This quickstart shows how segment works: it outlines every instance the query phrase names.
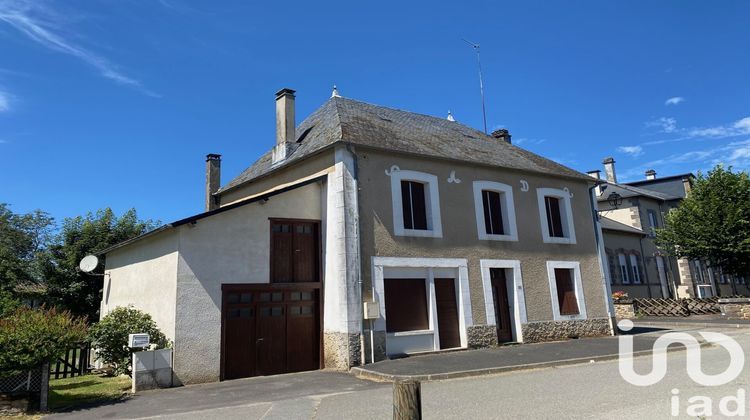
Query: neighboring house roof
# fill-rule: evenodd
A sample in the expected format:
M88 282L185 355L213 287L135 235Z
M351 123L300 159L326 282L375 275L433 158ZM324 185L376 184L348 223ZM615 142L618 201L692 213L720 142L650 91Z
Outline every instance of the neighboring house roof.
M625 198L643 196L663 201L679 199L681 197L678 197L663 193L631 186L626 184L618 184L607 182L606 183L607 188L603 190L601 195L597 197L597 201L606 201L609 195L614 192L617 192L621 197Z
M603 230L607 230L624 232L636 234L645 236L646 235L643 230L618 222L605 216L600 216L600 223Z
M299 125L296 129L296 144L289 153L287 159L276 165L272 165L272 150L266 153L252 165L218 191L220 193L231 189L312 155L334 144L339 142L397 152L489 165L594 182L589 176L542 157L523 149L487 135L463 124L445 119L370 104L342 97L332 97Z
M668 181L679 180L686 178L696 178L692 173L683 173L685 174L680 174L657 178L630 182L626 183L626 185L637 186L645 186L649 184L660 183Z

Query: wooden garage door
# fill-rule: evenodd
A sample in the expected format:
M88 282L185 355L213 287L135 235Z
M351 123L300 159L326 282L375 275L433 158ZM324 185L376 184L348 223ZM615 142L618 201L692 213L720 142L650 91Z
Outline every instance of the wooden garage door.
M320 321L320 284L296 285L266 285L223 285L222 315L222 379L232 379L252 376L276 374L318 369L320 365L321 344Z

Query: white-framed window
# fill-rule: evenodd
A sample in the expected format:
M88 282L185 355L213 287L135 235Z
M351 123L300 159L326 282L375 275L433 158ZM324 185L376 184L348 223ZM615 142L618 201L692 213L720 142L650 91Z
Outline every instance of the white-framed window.
M633 276L633 283L637 284L641 284L642 283L642 279L641 279L639 267L637 259L638 257L634 254L630 254L630 263Z
M394 228L394 234L398 236L442 237L442 230L440 212L440 204L438 188L438 181L435 175L409 170L400 170L391 173L391 185Z
M473 186L475 211L478 234L480 240L493 240L518 241L518 235L516 222L512 187L502 183L487 181L474 181Z
M580 263L573 261L547 261L547 267L554 321L587 319L580 269Z
M618 259L620 272L620 276L623 284L630 284L631 282L629 272L627 266L627 262L626 258L624 254L618 254Z
M570 197L570 193L560 189L546 188L537 188L537 194L542 234L544 243L576 244L576 239Z

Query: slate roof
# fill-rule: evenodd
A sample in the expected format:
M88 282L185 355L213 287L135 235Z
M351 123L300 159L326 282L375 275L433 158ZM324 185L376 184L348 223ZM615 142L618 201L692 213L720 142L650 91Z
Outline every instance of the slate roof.
M504 142L465 125L445 119L370 104L342 97L332 97L299 125L296 129L297 141L288 154L286 160L274 166L272 162L272 151L267 152L242 173L219 190L221 193L312 155L338 142L342 142L392 151L501 167L578 179L593 182L589 176L510 144Z
M644 196L659 200L673 200L681 198L659 192L645 189L623 184L616 184L609 182L605 182L607 187L597 199L599 201L606 201L609 194L616 192L625 198L640 196Z
M624 232L637 234L642 235L646 235L643 230L618 222L612 219L608 218L604 216L600 216L600 222L602 229L607 230L620 231Z

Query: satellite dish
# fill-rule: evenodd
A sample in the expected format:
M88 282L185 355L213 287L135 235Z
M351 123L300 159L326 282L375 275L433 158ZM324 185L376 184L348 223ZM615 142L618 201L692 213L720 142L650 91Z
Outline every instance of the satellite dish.
M99 259L94 255L87 255L80 261L79 266L80 270L86 273L90 273L96 269L99 263Z

